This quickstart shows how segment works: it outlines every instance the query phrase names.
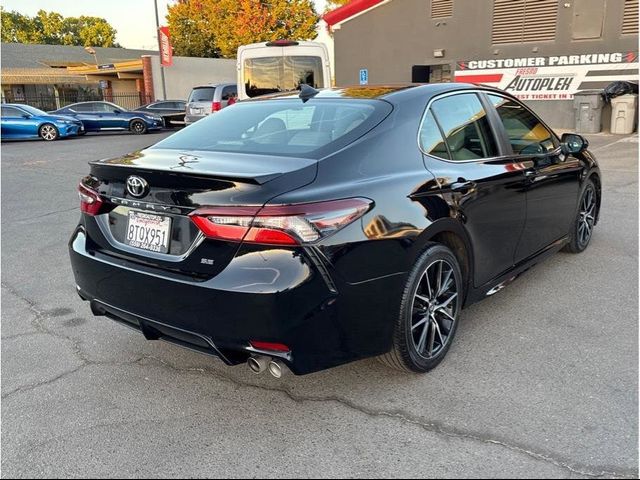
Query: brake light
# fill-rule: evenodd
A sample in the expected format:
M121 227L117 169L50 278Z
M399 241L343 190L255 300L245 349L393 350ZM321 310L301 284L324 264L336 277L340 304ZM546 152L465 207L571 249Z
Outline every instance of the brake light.
M78 186L78 193L80 201L80 207L81 211L88 214L93 216L98 214L101 210L104 203L101 198L99 194L95 191L91 189L80 183Z
M278 47L295 46L299 45L299 42L291 40L281 39L273 41L266 43L266 46L271 47Z
M215 100L212 104L212 112L216 112L221 110L222 108L221 102L215 102Z
M288 205L268 205L264 207L203 207L190 214L191 219L207 237L222 240L277 245L297 245L315 242L337 231L361 217L371 208L372 200L362 198L354 198L325 202Z

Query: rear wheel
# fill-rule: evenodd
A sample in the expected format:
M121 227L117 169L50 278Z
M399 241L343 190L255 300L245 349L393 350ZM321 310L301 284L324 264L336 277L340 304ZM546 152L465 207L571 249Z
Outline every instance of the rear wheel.
M47 141L53 141L59 139L59 131L54 125L50 124L43 124L39 129L39 136L43 139Z
M433 369L442 361L451 345L457 328L459 312L462 306L463 290L462 276L458 262L452 251L442 245L436 244L429 247L420 257L409 275L402 299L399 317L396 321L393 338L393 347L391 351L379 358L383 363L395 369L423 373Z
M130 124L130 131L134 133L135 134L143 134L147 132L147 127L145 123L143 121L139 120L133 120Z
M579 253L585 250L588 246L590 242L595 224L597 212L597 193L593 181L589 180L586 185L580 198L578 212L572 226L570 242L566 246L564 250L571 253Z

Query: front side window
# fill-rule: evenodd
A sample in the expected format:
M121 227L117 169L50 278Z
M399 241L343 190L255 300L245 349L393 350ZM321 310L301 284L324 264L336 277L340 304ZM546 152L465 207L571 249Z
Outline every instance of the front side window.
M1 108L1 116L4 117L19 117L23 115L25 113L16 108L3 106Z
M287 56L285 57L274 57L252 58L246 59L243 66L244 70L245 89L247 96L252 97L273 93L299 90L301 84L306 84L316 88L322 88L324 84L322 64L322 59L317 56Z
M553 152L557 146L556 140L551 132L543 125L541 121L530 112L523 106L513 100L497 95L488 95L490 100L496 108L498 114L503 124L514 153L523 155L534 154L543 154Z
M392 107L386 102L375 100L343 100L313 99L304 103L298 99L239 103L233 108L223 109L215 115L209 116L158 143L153 148L248 153L289 156L315 156L315 152L331 152L333 147L340 148L354 139L358 138L382 120L390 111Z
M477 95L473 93L466 93L444 97L433 102L431 109L434 116L444 133L451 160L458 161L472 160L484 158L498 157L497 145L486 113Z

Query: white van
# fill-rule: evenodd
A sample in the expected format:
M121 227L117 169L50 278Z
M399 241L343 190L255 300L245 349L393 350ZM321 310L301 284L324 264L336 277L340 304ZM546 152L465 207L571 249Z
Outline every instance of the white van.
M331 88L331 75L329 55L326 45L317 42L282 40L272 42L251 44L239 47L237 55L238 85L238 98L241 100L271 93L291 91L297 90L300 84L307 84L315 88Z

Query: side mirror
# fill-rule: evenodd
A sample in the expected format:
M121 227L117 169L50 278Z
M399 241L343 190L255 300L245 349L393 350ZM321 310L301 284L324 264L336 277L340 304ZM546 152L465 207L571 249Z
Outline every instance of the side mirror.
M564 154L576 154L580 153L588 148L589 144L585 138L580 135L571 133L566 133L562 135L561 142L561 148Z
M24 114L23 113L22 118L26 119L30 119L31 117L31 115L29 114Z

